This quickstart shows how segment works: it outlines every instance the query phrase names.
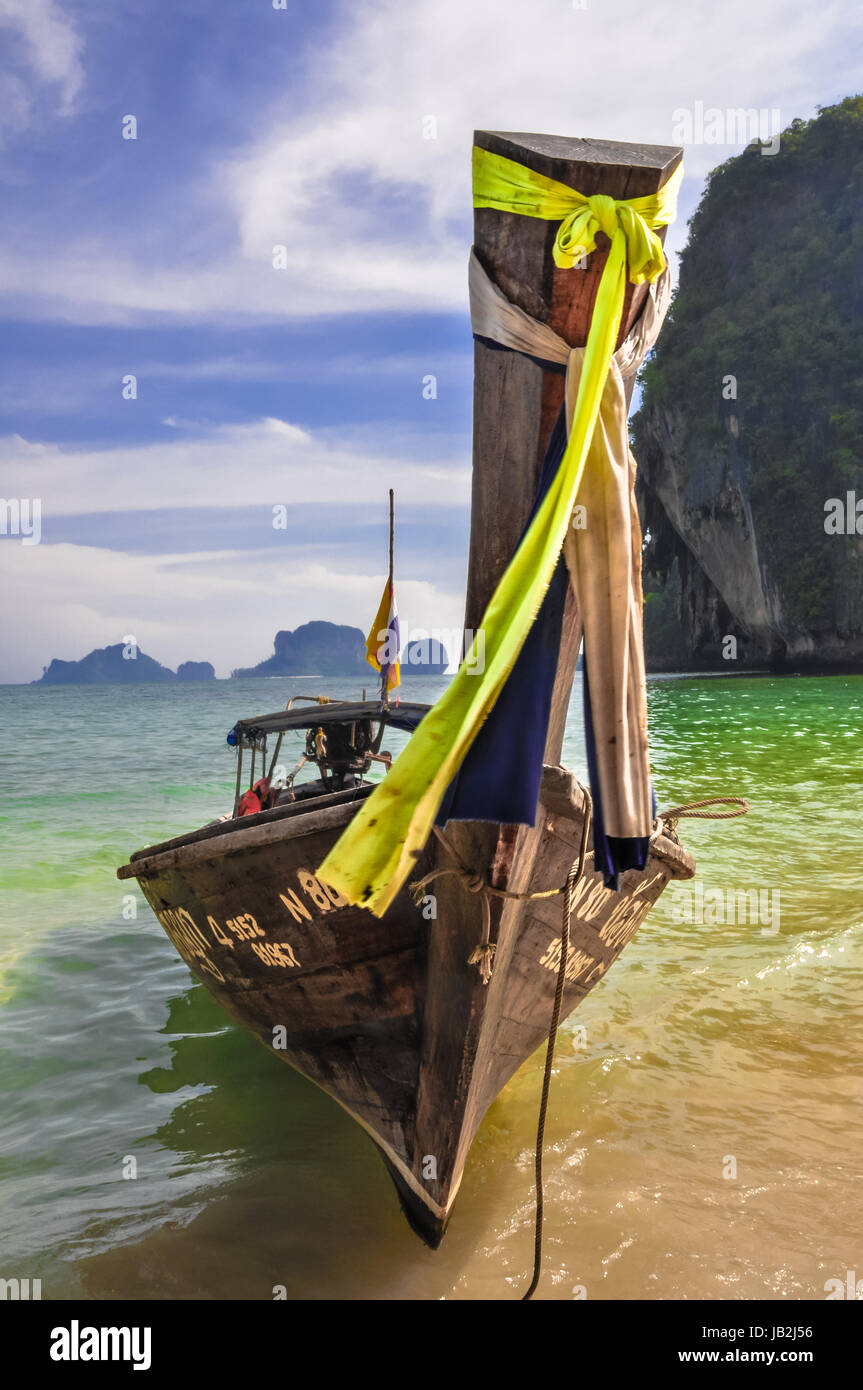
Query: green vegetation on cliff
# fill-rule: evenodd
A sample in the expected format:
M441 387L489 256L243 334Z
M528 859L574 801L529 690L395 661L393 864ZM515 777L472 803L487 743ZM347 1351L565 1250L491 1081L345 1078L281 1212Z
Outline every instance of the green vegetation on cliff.
M655 353L642 372L642 406L632 423L636 457L647 465L640 495L655 548L646 554L646 573L663 576L673 556L680 561L685 591L698 567L743 635L758 632L762 654L785 649L788 654L830 652L829 661L841 659L841 646L849 637L857 659L863 541L825 533L825 503L852 490L863 496L863 96L824 109L812 121L793 120L772 157L754 145L712 171L681 257L678 288ZM761 611L740 602L731 576L723 583L720 547L707 529L732 489L742 525L754 528L755 572L762 571ZM694 655L705 635L689 631ZM671 505L670 471L675 497L685 502ZM689 614L700 607L689 595ZM687 523L695 517L691 546Z

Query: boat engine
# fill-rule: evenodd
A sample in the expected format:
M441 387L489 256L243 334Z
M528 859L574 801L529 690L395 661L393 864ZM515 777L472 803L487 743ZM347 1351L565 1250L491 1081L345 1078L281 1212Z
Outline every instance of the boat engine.
M323 783L332 790L338 790L345 785L346 778L365 774L371 765L376 750L376 741L371 720L365 719L343 724L336 723L310 728L306 736L305 753L308 760L317 762Z

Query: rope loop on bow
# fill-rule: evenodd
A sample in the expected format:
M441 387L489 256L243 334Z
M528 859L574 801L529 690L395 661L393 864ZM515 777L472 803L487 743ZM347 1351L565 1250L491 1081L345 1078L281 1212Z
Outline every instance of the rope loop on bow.
M745 797L728 795L708 798L678 806L660 813L657 818L656 825L652 839L661 834L665 829L676 830L678 820L682 818L692 818L722 820L736 818L747 814L750 809L750 802ZM734 805L737 809L721 812L701 809L722 804Z

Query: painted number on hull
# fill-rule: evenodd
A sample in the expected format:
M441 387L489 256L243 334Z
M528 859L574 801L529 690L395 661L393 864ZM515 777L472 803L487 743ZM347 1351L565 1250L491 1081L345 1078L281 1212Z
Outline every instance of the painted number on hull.
M251 914L245 913L227 921L224 931L212 916L208 916L207 920L215 938L222 945L233 949L236 943L234 938L240 941L248 941L258 937L263 937L265 934ZM234 936L226 935L229 930Z
M287 942L269 943L261 940L266 934L251 913L244 913L226 921L224 931L212 916L208 916L207 921L217 941L233 950L238 942L251 944L252 951L262 963L272 968L299 967L300 963L296 957L292 946Z
M184 958L197 960L201 968L223 983L226 978L210 958L210 944L187 910L182 908L157 911L156 916L169 938Z
M300 967L300 963L294 954L292 947L287 942L271 943L264 943L252 942L252 950L264 964L273 967Z
M642 881L630 897L615 901L616 895L606 888L599 878L583 879L573 895L572 910L573 919L592 924L603 944L617 955L639 928L667 878L666 874L660 873ZM604 973L610 962L601 960L582 950L572 950L568 956L564 979L569 983L592 984ZM561 936L553 938L538 963L555 974L559 971L562 946ZM597 920L610 901L615 904L604 923Z
M235 952L237 945L249 945L259 961L271 969L302 968L292 945L288 941L268 942L262 939L267 935L252 914L246 912L237 914L222 925L211 915L207 915L207 924L214 940L220 946ZM311 922L314 914L323 914L348 905L346 899L335 890L320 881L308 869L302 868L296 872L297 888L278 895L296 923ZM201 967L220 981L224 981L224 975L209 957L213 946L185 908L157 911L158 920L183 956L197 960Z
M214 938L220 945L234 950L238 944L249 944L260 961L271 968L301 967L290 942L269 943L258 940L266 935L251 914L245 913L228 920L223 928L215 918L208 915L207 922ZM158 911L156 915L166 933L185 959L196 961L201 968L221 982L225 982L225 976L209 956L212 946L187 910L180 908Z
M348 906L346 899L334 889L318 880L309 870L299 869L296 876L302 898L295 889L279 895L282 902L297 922L312 921L312 912L303 899L307 898L318 912L327 913L338 907Z

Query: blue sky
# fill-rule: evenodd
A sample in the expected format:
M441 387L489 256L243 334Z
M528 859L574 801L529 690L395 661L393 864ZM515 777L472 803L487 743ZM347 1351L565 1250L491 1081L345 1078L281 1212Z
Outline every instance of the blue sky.
M704 105L779 110L783 125L857 89L860 23L846 3L637 3L633 0L433 0L274 5L272 0L153 0L143 7L97 0L0 0L0 160L4 213L0 235L0 497L41 498L42 542L0 536L0 570L6 598L0 618L0 681L32 680L53 656L70 659L133 634L147 653L172 666L185 659L212 660L220 675L269 655L274 631L320 616L365 627L375 611L384 574L386 487L397 488L399 607L408 628L454 628L461 620L468 523L472 371L465 274L471 227L469 156L475 125L673 144L675 110ZM688 147L679 219L667 245L680 248L707 171L745 142ZM273 530L272 508L288 506L288 530ZM137 399L122 399L123 377L137 377ZM437 377L437 399L422 399L426 375ZM137 121L137 140L122 139L123 119ZM285 247L285 269L272 266L275 246Z

